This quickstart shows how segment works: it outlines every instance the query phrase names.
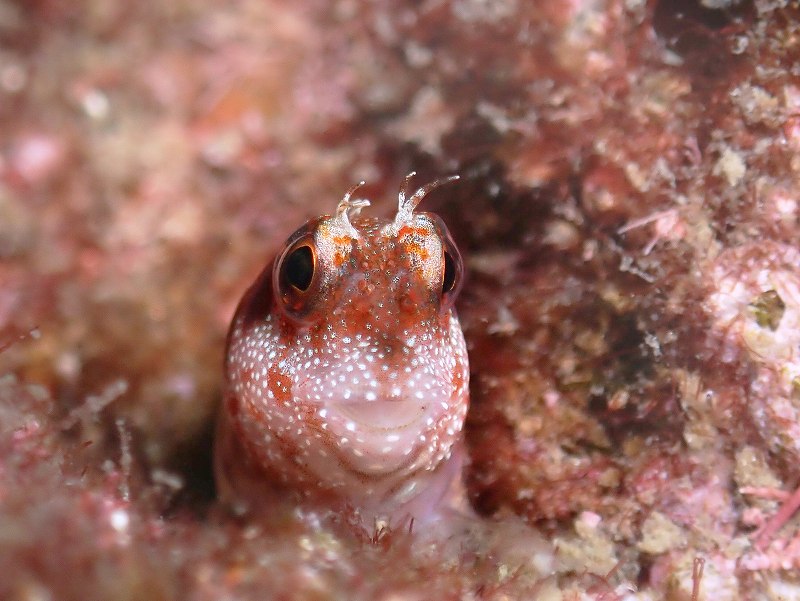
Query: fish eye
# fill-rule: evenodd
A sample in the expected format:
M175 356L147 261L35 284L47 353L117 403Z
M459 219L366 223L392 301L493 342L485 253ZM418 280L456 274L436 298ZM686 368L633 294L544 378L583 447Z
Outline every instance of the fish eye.
M304 244L291 251L288 255L284 257L281 267L281 281L301 292L304 292L308 290L312 282L316 266L316 259L315 254L309 245Z
M290 315L299 319L315 306L320 284L319 274L320 268L318 253L312 233L304 233L288 245L279 257L274 267L273 274L273 285L284 310Z
M450 252L446 251L444 253L444 267L442 283L442 293L445 294L451 292L455 288L456 280L456 268L455 261Z
M462 259L460 254L449 234L446 233L443 237L443 253L441 277L441 286L442 306L445 310L451 307L461 288L463 279L464 271Z

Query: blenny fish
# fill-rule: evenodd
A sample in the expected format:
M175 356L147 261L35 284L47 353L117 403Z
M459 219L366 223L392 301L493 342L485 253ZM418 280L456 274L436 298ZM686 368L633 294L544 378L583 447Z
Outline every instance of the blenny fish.
M465 340L453 305L465 279L462 258L443 221L434 214L414 211L429 191L458 176L434 181L409 194L412 172L402 183L395 219L359 216L370 201L352 198L362 183L349 189L333 214L312 219L293 233L243 296L233 319L227 339L225 395L218 420L214 470L221 499L254 511L280 500L314 508L353 512L367 529L377 524L398 525L413 519L418 525L438 518L441 512L466 506L461 474L463 462L462 429L468 406L469 369Z

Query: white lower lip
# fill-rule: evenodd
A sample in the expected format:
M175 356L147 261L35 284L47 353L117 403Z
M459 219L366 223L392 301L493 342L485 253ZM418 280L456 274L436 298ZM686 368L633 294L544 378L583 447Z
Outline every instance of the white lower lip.
M426 412L426 407L418 401L378 401L353 402L344 404L339 404L331 408L331 412L344 421L348 430L353 431L354 429L370 431L395 430L401 430L419 422Z
M379 399L374 401L357 401L330 405L326 410L326 430L333 436L342 455L353 470L375 476L390 473L413 464L417 459L420 447L426 445L425 432L433 421L430 411L433 406L430 402Z

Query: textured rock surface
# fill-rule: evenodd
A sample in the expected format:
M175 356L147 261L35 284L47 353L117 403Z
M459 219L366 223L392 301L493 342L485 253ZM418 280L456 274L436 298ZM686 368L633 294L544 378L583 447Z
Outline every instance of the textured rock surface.
M800 160L800 11L785 1L598 0L377 2L277 1L129 3L0 0L0 373L0 458L0 572L0 597L12 599L159 598L461 599L544 598L691 598L713 590L733 598L798 598L796 523L760 531L800 482L798 363ZM458 171L463 180L432 195L428 207L443 214L471 271L459 308L470 350L473 404L467 423L469 492L486 519L448 540L423 548L398 531L364 542L331 517L291 514L253 522L227 517L214 504L210 481L210 419L219 397L223 337L237 299L282 239L306 217L330 211L349 185L366 178L368 195L389 215L398 182L414 168L423 180Z

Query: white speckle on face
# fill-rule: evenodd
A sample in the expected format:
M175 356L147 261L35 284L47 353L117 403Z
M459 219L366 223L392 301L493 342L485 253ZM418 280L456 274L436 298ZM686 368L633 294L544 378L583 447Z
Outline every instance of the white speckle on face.
M309 489L343 490L353 503L374 503L377 495L396 495L398 490L419 490L419 474L436 470L460 435L466 411L468 372L465 342L453 311L440 311L436 281L432 286L421 274L441 273L440 267L419 269L423 259L406 256L404 248L396 239L377 236L385 224L377 219L355 222L360 238L344 247L325 247L315 238L320 265L324 266L328 251L353 254L332 277L331 289L325 289L334 305L323 299L320 311L296 323L284 314L274 297L265 316L254 319L244 310L235 320L228 349L228 387L240 404L236 416L237 430L248 440L247 450L289 487L307 496ZM422 240L435 250L430 257L441 257L441 240ZM412 314L404 306L408 298L416 299ZM380 477L367 485L363 475Z

